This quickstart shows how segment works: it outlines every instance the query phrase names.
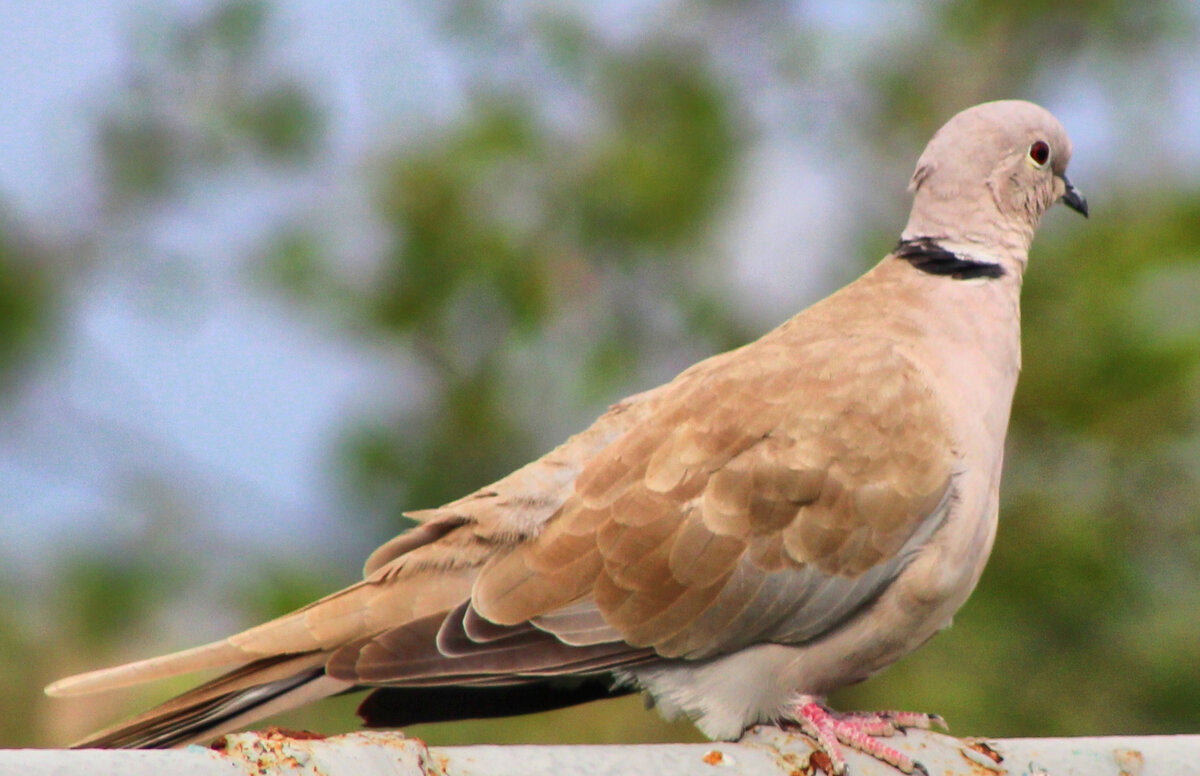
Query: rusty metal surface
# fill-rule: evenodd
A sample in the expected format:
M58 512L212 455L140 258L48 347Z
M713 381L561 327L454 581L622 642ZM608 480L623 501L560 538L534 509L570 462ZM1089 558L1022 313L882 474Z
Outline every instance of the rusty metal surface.
M225 761L236 764L242 772L256 776L271 774L286 774L290 776L404 776L445 776L436 754L419 739L409 738L398 732L354 733L330 737L305 734L299 736L276 730L269 730L264 733L242 733L223 736L221 748L215 753ZM191 747L203 754L209 752L199 747Z
M1018 739L995 740L970 738L961 739L932 731L912 730L906 734L889 738L888 743L922 763L933 776L1200 776L1200 735L1172 736ZM806 738L769 727L753 729L741 743L745 745L761 744L798 758L806 758L811 749ZM867 776L879 774L897 775L896 771L856 752L847 752L847 763L852 773Z
M173 751L95 751L17 750L0 751L0 776L46 776L87 772L90 776L126 775L231 776L535 776L554 774L620 774L624 776L802 776L820 772L810 760L812 749L805 737L769 727L755 728L740 743L616 746L501 746L431 747L397 733L370 732L326 737L275 730L226 736L221 750L194 747ZM1053 739L961 739L926 731L911 731L888 742L923 763L932 776L1200 776L1200 735ZM846 755L853 776L897 776L898 770L853 752Z

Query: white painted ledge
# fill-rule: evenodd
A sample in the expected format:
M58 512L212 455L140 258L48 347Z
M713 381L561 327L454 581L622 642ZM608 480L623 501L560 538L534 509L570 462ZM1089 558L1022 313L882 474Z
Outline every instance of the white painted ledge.
M0 750L0 776L65 776L69 774L140 776L421 776L548 776L602 774L629 776L795 776L814 773L808 761L812 750L805 737L765 727L754 730L738 743L612 746L499 746L427 747L423 742L394 733L366 732L326 738L289 738L278 733L246 733L227 736L228 746L223 753L199 747L170 751L34 750ZM924 764L932 775L1015 776L1200 776L1200 735L1050 739L961 739L925 731L910 731L907 735L892 737L888 742ZM848 753L848 766L854 776L896 776L898 771L863 755Z

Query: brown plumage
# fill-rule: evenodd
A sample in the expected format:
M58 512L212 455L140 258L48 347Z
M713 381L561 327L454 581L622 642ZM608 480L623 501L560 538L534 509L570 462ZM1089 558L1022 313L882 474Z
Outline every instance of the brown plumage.
M943 628L976 582L994 535L1003 440L1019 363L1018 292L1034 225L1054 200L1087 207L1063 177L1071 144L1052 116L1027 102L988 103L958 115L931 142L913 179L916 201L902 247L863 277L751 344L696 364L668 384L619 402L586 430L508 477L448 505L411 514L421 524L378 549L367 562L363 581L283 617L205 647L60 680L47 692L71 696L207 668L226 667L229 673L84 742L88 746L170 746L197 740L309 700L362 686L384 688L362 706L368 722L407 722L446 714L410 705L446 701L449 686L486 713L543 708L637 688L647 690L667 714L689 714L713 737L734 737L750 723L795 716L795 698L817 695L880 670ZM1051 144L1055 161L1039 167L1025 153L1036 139Z

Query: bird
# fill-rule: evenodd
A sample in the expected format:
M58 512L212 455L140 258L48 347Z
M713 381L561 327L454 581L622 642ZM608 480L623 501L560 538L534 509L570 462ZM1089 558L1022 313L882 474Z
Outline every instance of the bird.
M947 627L978 582L996 535L1004 444L1020 363L1019 295L1034 233L1044 213L1057 202L1088 216L1087 200L1067 179L1072 144L1060 122L1044 108L1022 100L998 100L969 107L950 118L929 140L911 179L912 210L895 248L867 273L747 345L699 361L669 382L615 403L590 426L512 474L448 504L408 513L416 523L369 555L362 580L284 616L207 645L58 680L45 689L51 696L76 696L208 669L226 669L220 676L76 744L80 747L165 748L206 740L277 712L352 690L369 690L358 712L369 727L531 712L640 690L668 718L688 717L712 740L735 740L755 724L781 724L806 733L828 757L832 774L845 773L845 748L863 751L909 774L924 768L881 739L904 727L929 727L941 718L914 712L837 712L824 703L829 692L876 674Z

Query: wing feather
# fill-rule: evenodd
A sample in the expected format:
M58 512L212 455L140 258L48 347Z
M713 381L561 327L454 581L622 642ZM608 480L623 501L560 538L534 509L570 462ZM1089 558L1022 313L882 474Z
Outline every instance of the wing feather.
M743 365L731 353L719 370L691 369L674 392L661 394L659 410L603 449L582 469L574 492L542 535L489 562L472 590L474 606L486 619L508 624L535 620L540 628L566 637L580 616L604 626L591 628L669 657L700 657L725 652L759 641L801 642L831 630L868 605L905 565L942 522L951 487L954 442L943 421L944 414L916 368L885 339L854 338L780 349L781 358L773 362L761 353Z

